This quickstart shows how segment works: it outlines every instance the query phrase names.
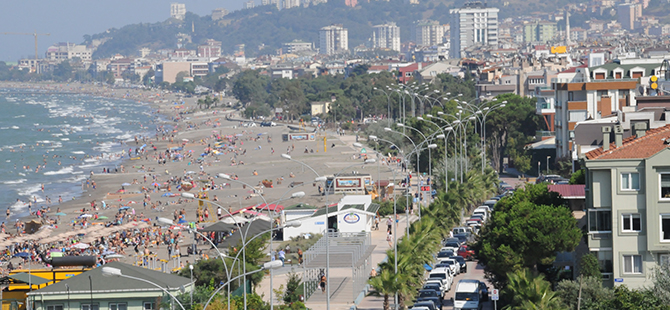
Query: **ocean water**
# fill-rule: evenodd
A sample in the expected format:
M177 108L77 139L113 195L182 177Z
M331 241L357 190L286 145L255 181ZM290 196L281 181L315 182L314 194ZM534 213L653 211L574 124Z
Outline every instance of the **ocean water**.
M153 135L156 128L154 124L157 117L148 105L129 100L105 98L74 94L44 93L27 90L11 89L0 89L0 183L0 212L4 213L7 208L11 209L12 217L26 215L28 210L28 201L32 202L32 211L47 204L45 198L50 197L52 210L57 205L59 196L65 201L82 195L82 184L92 171L97 174L102 172L102 167L115 169L122 160L121 153L131 147L135 149L134 136ZM126 146L122 142L134 141Z

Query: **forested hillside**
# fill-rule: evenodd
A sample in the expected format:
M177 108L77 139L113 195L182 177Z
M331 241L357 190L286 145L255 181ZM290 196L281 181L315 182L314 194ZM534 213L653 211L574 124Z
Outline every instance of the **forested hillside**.
M188 12L184 21L169 19L163 22L150 24L146 23L129 25L98 34L85 36L86 43L91 43L92 39L107 39L94 54L95 58L108 56L118 53L133 56L141 46L153 49L176 47L176 34L184 33L192 36L191 48L209 38L222 41L224 53L232 53L235 44L245 44L248 56L272 53L284 43L297 39L318 44L319 29L330 24L343 24L349 31L349 48L368 42L372 34L372 26L388 22L395 22L401 28L401 41L409 41L412 23L423 18L436 20L442 23L449 23L449 9L461 6L466 0L427 1L417 5L405 4L403 0L360 2L356 8L345 7L343 0L332 0L328 3L278 11L274 6L260 6L253 9L236 11L217 21L212 21L210 16L199 16ZM552 12L570 2L579 2L580 0L539 1L513 0L509 1L491 0L487 4L501 9L501 18L536 12Z

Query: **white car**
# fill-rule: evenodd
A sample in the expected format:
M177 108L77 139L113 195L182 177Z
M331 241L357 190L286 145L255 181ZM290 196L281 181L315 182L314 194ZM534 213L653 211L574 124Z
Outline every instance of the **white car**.
M446 287L446 291L449 291L453 282L453 274L450 268L436 268L431 271L427 280L427 283L433 279L441 281L443 283L443 287Z
M457 261L453 259L441 259L440 262L441 263L447 262L450 263L450 268L452 272L452 274L456 275L460 274L460 263Z

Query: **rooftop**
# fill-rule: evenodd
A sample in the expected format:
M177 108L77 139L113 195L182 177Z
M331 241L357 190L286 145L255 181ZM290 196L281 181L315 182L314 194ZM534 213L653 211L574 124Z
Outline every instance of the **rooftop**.
M565 199L585 199L585 185L583 184L567 185L569 184L551 184L547 186L549 191L558 193Z
M623 140L621 147L616 147L615 143L610 143L610 150L604 151L602 147L586 153L587 160L627 159L639 159L648 158L668 147L668 143L670 143L670 125L665 125L667 126L651 129L646 131L645 135L639 138L632 136Z

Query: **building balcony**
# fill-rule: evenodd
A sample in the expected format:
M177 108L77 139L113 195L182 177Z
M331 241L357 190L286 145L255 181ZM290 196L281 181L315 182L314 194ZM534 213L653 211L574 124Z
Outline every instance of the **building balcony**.
M536 131L535 138L536 136L536 140L543 140L550 137L554 137L555 135L555 131Z
M587 106L587 101L569 101L567 102L568 108L568 110L587 110L588 104Z

